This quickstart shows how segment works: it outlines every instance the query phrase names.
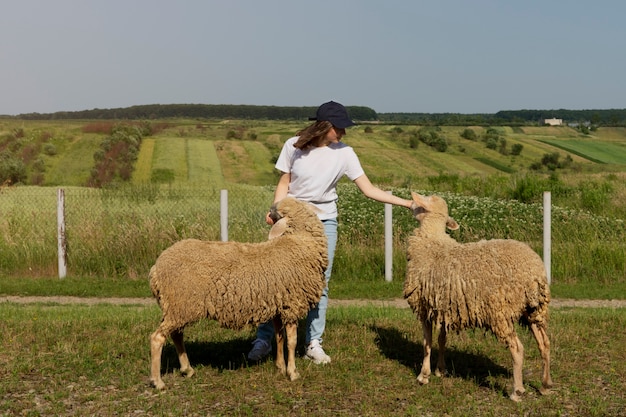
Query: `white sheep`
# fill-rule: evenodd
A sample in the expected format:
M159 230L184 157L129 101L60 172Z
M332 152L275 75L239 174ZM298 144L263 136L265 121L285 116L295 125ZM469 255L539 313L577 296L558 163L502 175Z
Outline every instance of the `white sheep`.
M204 318L216 320L224 328L241 329L247 324L256 325L272 320L276 331L276 367L292 381L299 377L295 364L298 321L319 301L326 284L324 273L328 264L327 239L321 222L310 205L292 198L285 198L275 204L270 215L276 221L270 232L270 238L267 242L250 243L205 241L190 239L178 242L162 252L150 272L150 287L162 311L162 322L150 337L151 355L151 384L159 390L165 387L160 371L162 349L169 335L172 339L179 358L181 374L188 377L193 375L183 342L183 329L187 325ZM286 367L283 350L285 330L288 348L288 359Z
M417 379L422 384L428 383L431 370L430 359L432 340L432 324L440 328L438 342L439 348L436 375L440 377L445 371L444 355L447 332L472 328L483 328L489 330L510 349L513 360L513 388L510 398L519 402L524 391L522 373L524 351L515 329L515 324L519 322L529 326L537 342L543 361L542 384L541 394L545 394L552 385L550 373L550 343L546 331L550 293L542 260L528 245L515 240L497 239L461 244L445 233L446 227L455 231L459 226L455 220L449 216L446 202L439 196L426 197L413 192L414 214L420 225L408 239L406 279L404 285L404 298L422 322L424 339L424 356L420 374Z

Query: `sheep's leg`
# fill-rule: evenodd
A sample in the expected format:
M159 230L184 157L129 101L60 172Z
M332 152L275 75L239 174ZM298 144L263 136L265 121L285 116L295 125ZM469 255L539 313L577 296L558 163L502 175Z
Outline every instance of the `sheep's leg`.
M282 321L279 316L273 319L273 323L275 332L276 346L276 359L275 364L281 374L285 375L287 371L285 363L284 352L284 337Z
M150 383L156 388L160 390L164 389L165 385L161 378L161 359L162 349L168 336L159 328L155 332L151 334L150 339L151 361L151 372Z
M431 373L430 358L431 351L432 345L432 323L428 320L422 318L423 340L423 344L424 354L423 361L420 374L418 375L417 379L420 384L427 384Z
M184 346L183 339L183 330L179 329L172 332L171 336L177 352L179 360L180 366L180 371L183 376L188 377L193 376L195 372L191 366Z
M446 346L447 333L444 326L442 326L438 338L438 348L439 346L437 367L435 371L435 375L439 377L445 375L445 362L444 357Z
M551 388L553 384L551 379L550 370L550 342L547 335L545 327L532 323L530 326L532 332L537 342L543 361L542 384L540 392L543 396L549 393L549 388Z
M287 370L286 372L288 377L291 382L299 378L299 374L296 369L295 360L295 352L297 344L297 323L290 323L285 326L287 340L288 350Z
M521 396L524 394L525 390L523 386L523 378L522 374L523 366L524 349L522 344L517 335L513 334L509 339L508 345L512 355L513 361L513 390L509 397L515 401L521 401Z

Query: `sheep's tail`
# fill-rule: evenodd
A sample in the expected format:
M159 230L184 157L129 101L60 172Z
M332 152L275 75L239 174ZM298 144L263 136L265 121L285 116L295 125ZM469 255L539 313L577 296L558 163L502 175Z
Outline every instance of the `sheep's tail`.
M149 273L149 282L151 291L158 304L160 305L160 290L159 285L160 281L157 277L158 275L156 265L153 265L150 270Z

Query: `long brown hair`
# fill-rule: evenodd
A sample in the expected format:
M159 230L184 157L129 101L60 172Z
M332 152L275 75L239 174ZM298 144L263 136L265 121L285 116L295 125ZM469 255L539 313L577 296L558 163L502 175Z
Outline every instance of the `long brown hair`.
M326 135L333 127L332 123L328 121L316 121L316 122L303 129L296 134L299 138L294 145L295 148L302 150L306 149L310 147L317 147L326 136Z

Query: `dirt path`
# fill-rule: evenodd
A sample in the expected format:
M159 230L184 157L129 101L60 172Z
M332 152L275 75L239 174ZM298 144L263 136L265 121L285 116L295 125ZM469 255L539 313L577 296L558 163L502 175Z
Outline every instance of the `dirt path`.
M5 302L10 302L23 304L36 303L77 304L93 305L100 304L133 305L155 305L155 300L151 298L117 298L113 297L109 298L59 296L0 296L0 303ZM626 308L626 300L584 300L562 299L553 299L550 306L554 308L569 307L594 308L600 307L617 308ZM399 298L391 300L337 299L329 299L329 307L338 306L382 306L400 308L408 308L408 305L404 299Z

